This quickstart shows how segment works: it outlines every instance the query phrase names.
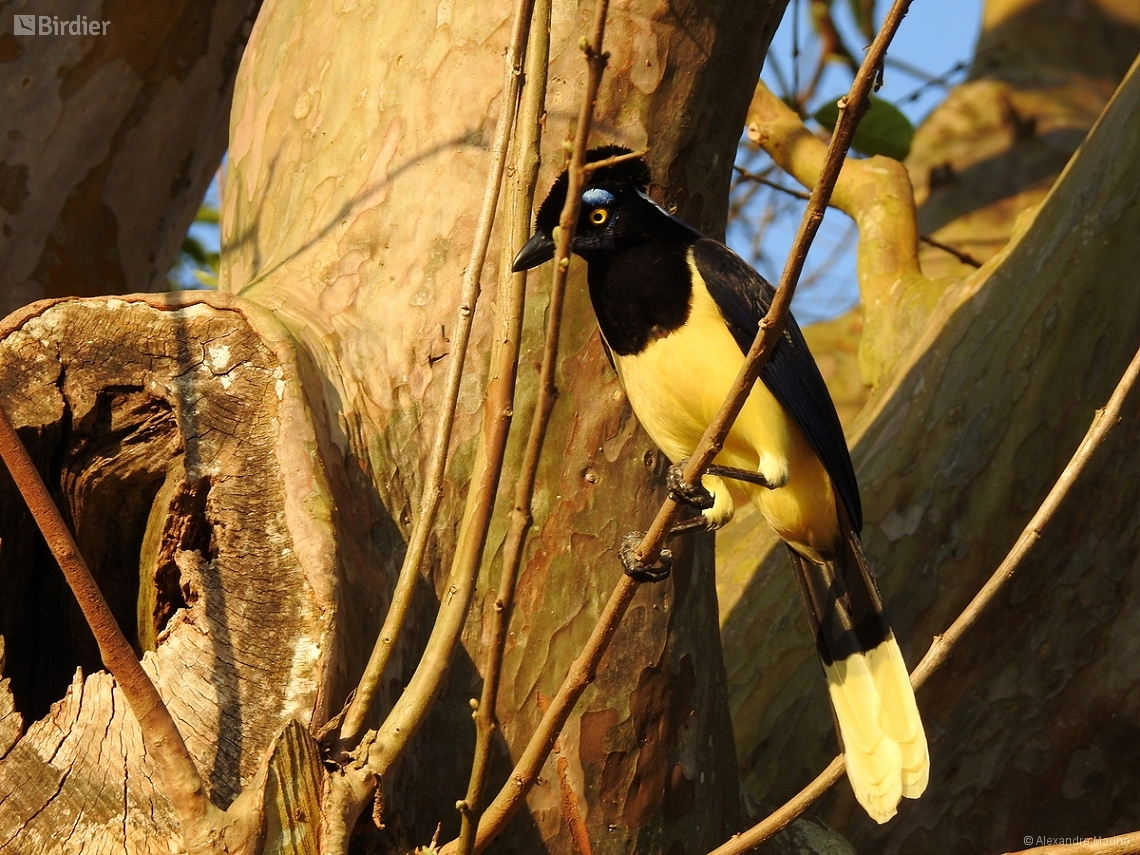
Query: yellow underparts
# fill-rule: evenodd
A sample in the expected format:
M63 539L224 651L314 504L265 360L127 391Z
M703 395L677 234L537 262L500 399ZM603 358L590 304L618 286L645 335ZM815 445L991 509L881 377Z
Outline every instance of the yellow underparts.
M720 478L706 476L702 481L717 502L704 516L716 528L728 522L735 511L732 493L749 498L781 537L816 562L833 552L839 537L834 495L829 477L805 437L764 384L758 380L715 461L723 465L759 472L775 490L735 481L728 490ZM694 285L690 314L685 326L649 344L640 354L623 357L615 355L617 371L637 418L657 445L674 463L691 456L703 433L723 403L744 359L694 265L690 262Z

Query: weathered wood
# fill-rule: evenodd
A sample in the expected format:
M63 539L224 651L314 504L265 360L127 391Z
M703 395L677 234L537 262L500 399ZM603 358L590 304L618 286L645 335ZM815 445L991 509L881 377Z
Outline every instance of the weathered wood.
M14 700L10 688L10 679L3 677L5 662L6 643L0 635L0 759L6 754L19 738L23 728L23 718L16 709Z
M329 689L337 685L338 552L330 536L332 507L307 406L298 396L296 370L280 332L255 307L246 315L231 298L206 295L181 298L142 297L38 304L9 319L0 347L0 388L5 406L77 535L77 541L131 641L150 638L145 665L178 722L215 804L224 807L254 782L283 725L294 718L324 720ZM4 665L12 702L29 726L0 763L0 850L22 852L73 852L80 840L93 851L168 852L175 835L172 817L152 777L133 714L101 664L93 641L6 472L0 475L0 631L6 638ZM140 570L138 556L144 539L158 545Z
M265 794L266 832L264 844L266 855L318 855L318 834L321 816L321 788L324 775L319 746L303 725L294 720L287 724L279 737L268 762Z

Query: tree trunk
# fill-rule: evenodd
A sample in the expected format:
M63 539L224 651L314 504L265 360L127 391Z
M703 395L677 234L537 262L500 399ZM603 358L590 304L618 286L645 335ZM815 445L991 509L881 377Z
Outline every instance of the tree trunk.
M299 393L296 367L271 316L221 295L170 297L41 302L8 318L0 350L0 386L10 417L37 462L122 629L139 652L185 736L215 803L224 808L264 770L266 754L287 720L326 717L331 694L345 692L336 642L361 645L337 620L339 600L360 596L337 569L343 558L332 535L338 519L309 410ZM0 630L7 641L0 705L5 725L0 743L0 840L5 851L73 852L83 841L97 851L165 852L177 829L142 748L138 725L118 686L103 670L93 638L6 471L0 477Z
M914 663L993 571L1061 470L1140 342L1137 278L1129 254L1138 227L1140 74L1134 68L1099 123L1039 210L1013 228L1014 208L1041 198L1045 188L1016 171L1002 185L1025 191L1015 203L1004 197L991 204L976 192L994 187L990 162L971 198L963 168L954 187L930 191L921 216L950 224L937 236L952 244L971 228L973 252L997 253L984 268L944 287L945 295L915 327L891 342L872 331L872 361L884 378L854 430L855 456L868 522L863 534L908 661ZM1132 520L1140 458L1134 427L1138 406L1133 395L1122 423L1101 450L1013 582L918 698L931 736L932 778L928 793L887 826L875 827L859 812L847 787L840 785L818 811L866 851L953 850L991 852L1022 848L1027 837L1103 836L1140 825L1135 799L1140 773L1134 750L1140 712L1132 701L1140 676L1128 667L1128 642L1138 631L1131 573L1139 569L1140 537ZM737 744L749 789L766 802L780 802L809 780L837 751L814 650L806 634L772 633L771 626L803 625L785 558L756 519L725 531L717 548L724 635ZM1007 50L1017 52L1015 31L1032 47L1041 17L988 17L1004 22ZM1002 144L975 141L971 158L1002 158ZM918 136L912 166L928 157L918 144L946 118L936 113ZM1115 21L1114 44L1129 41L1134 57L1137 30ZM969 227L958 219L969 197L978 208ZM1085 21L1114 21L1088 3ZM1074 148L1073 131L1058 132L1037 145L1057 139ZM1065 31L1077 54L1092 55L1086 43ZM967 103L964 93L949 100L952 111ZM1005 131L1003 145L1024 145ZM1083 91L1104 89L1085 78ZM1060 66L1077 59L1053 54Z
M42 297L160 290L226 147L226 128L237 67L259 0L187 1L152 4L96 3L85 0L68 0L37 8L10 7L4 14L36 11L66 21L108 22L105 35L0 35L0 85L6 106L0 119L0 316Z
M378 510L408 532L435 420L461 279L489 161L486 143L499 98L507 5L445 6L429 16L418 7L391 5L375 16L327 14L322 4L277 4L268 7L252 37L236 99L224 217L223 287L268 307L290 327L314 362L347 469L361 474L361 493L378 492ZM570 720L529 804L532 819L513 823L504 846L572 852L571 827L581 819L597 852L711 847L738 822L735 768L724 699L709 543L680 555L674 581L639 592L597 680ZM539 478L535 515L507 651L498 711L504 752L518 753L539 718L542 696L552 697L621 572L615 551L626 531L644 528L659 501L663 461L632 418L600 346L582 280L576 272L566 309L558 401ZM700 4L611 12L605 45L610 52L595 139L641 147L649 140L659 188L691 221L714 232L723 229L729 166L758 65L784 4ZM461 654L424 729L385 788L387 820L414 841L426 841L442 819L445 840L457 821L452 805L464 794L472 734L467 699L478 694L483 619L492 605L495 561L487 561ZM579 47L593 4L555 8L542 193L561 166L560 145L576 110L585 68ZM459 520L479 424L480 391L491 327L486 314L476 324L471 372L462 394L440 520ZM435 560L399 665L385 685L383 707L394 703L416 660L442 588L457 529L445 521L437 530ZM547 274L532 275L517 422L524 425L533 405L530 366L537 365ZM521 442L510 449L503 492L510 502ZM506 517L493 522L486 555L500 551ZM366 529L340 534L362 539L361 556L375 553Z
M223 295L40 304L11 318L0 355L5 402L79 534L80 545L181 725L215 803L224 808L240 792L267 801L266 844L310 852L314 782L322 774L311 738L288 723L296 718L313 732L338 710L361 670L385 609L418 497L482 184L488 168L487 127L499 109L506 4L436 8L401 3L334 11L324 4L275 2L259 16L237 83L224 216ZM530 817L514 821L503 847L576 852L571 825L585 829L595 852L705 851L739 828L738 784L724 689L709 537L680 549L672 581L640 590L592 687L574 714L529 801ZM66 851L82 838L95 851L170 852L174 820L153 786L132 715L99 662L9 484L5 495L3 602L10 694L0 691L0 732L6 740L0 788L9 820L0 836L37 851ZM627 531L644 527L661 498L664 462L634 421L600 346L578 270L567 305L556 412L548 437L499 702L499 785L620 575L616 549ZM611 54L595 140L652 146L659 195L708 232L722 231L731 159L759 65L784 4L707 3L613 10L606 45ZM507 523L495 519L464 645L427 723L384 788L384 833L361 834L359 846L425 843L439 821L453 833L470 763L470 698L477 693L494 560ZM476 440L491 327L486 296L479 315L456 425L452 463L428 572L373 721L389 709L417 661L444 586ZM592 8L556 10L543 189L553 177L585 72L578 45ZM534 276L517 413L525 426L546 305L545 276ZM521 443L511 448L503 490L509 496Z

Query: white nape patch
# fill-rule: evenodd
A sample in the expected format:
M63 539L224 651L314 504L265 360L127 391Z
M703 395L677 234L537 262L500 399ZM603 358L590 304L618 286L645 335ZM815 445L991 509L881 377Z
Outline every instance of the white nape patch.
M601 188L588 188L582 195L582 203L591 207L602 207L614 204L615 198L612 193Z

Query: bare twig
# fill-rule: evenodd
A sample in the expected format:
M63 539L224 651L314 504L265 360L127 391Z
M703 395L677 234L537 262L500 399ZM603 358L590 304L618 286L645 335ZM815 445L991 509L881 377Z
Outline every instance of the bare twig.
M910 0L896 0L865 56L848 95L839 101L839 116L819 178L814 187L769 311L759 324L759 330L724 404L707 429L684 470L684 480L691 485L697 483L706 467L721 450L724 440L784 328L795 287L803 268L808 249L818 230L858 122L869 106L869 96L887 48L910 4ZM655 561L679 511L677 502L667 499L636 551L637 560L649 564Z
M539 398L529 433L504 552L503 577L512 581L516 578L526 534L531 522L531 506L538 461L556 395L555 374L569 257L585 173L585 156L600 82L607 60L602 48L609 0L597 0L592 39L583 45L587 63L586 93L581 105L570 159L567 198L561 215L550 296L549 319L540 374ZM593 678L594 671L608 641L608 635L599 639L589 656L590 643L571 667L570 674L531 738L508 783L487 808L479 823L473 851L479 853L497 835L523 803L577 698ZM630 581L624 602L616 603L613 596L603 616L615 605L623 614L637 586ZM441 852L453 855L458 851L459 841L451 841ZM620 614L608 631L611 636Z
M533 0L517 0L513 14L512 32L505 72L503 108L498 118L487 182L469 260L464 272L460 304L453 335L442 406L429 459L421 503L390 606L364 672L353 696L340 729L336 755L341 756L358 743L380 682L405 621L442 496L442 487L468 344L481 288L480 280L489 244L507 153L509 139L517 107ZM424 659L413 678L418 693L411 694L406 690L388 718L404 719L404 730L398 739L385 730L385 767L416 730L430 699L419 693L437 684L447 663ZM433 638L442 641L433 628ZM449 610L441 607L441 616Z
M961 262L976 268L980 268L983 263L968 253L941 242L924 234L919 234L919 239L930 246L948 253L952 255Z
M4 410L0 406L0 454L64 575L97 642L102 660L124 693L137 720L147 749L159 768L164 793L170 801L186 839L201 839L209 834L208 829L227 825L224 812L211 803L206 795L201 778L176 724L152 681L122 632L32 460Z
M569 713L583 692L594 680L597 667L640 584L624 575L612 594L582 651L572 664L566 678L516 764L507 784L485 811L480 824L475 850L479 854L501 830L522 805L555 743ZM455 843L450 843L441 850L441 855L454 855Z
M784 186L764 176L757 174L737 165L733 167L742 178L774 189L792 197L803 201L807 201L811 198L810 194L790 188Z
M493 368L485 405L486 413L502 415L508 407L513 411L513 381L517 372L525 296L525 273L511 274L511 261L514 250L526 240L529 232L530 216L540 157L541 123L543 117L547 82L551 8L550 0L536 0L526 65L525 82L514 141L513 167L509 172L507 200L507 238L503 243L500 270L500 296L497 307L501 325L494 341L512 344L496 348L499 353L492 355ZM476 742L468 788L461 807L460 855L469 855L473 850L496 724L495 714L505 645L517 579L518 561L511 562L504 560L491 617L492 625L483 672L483 687L475 714ZM503 379L509 374L511 378L511 397L506 397Z
M1103 410L1097 411L1086 434L1063 471L1005 558L970 603L943 634L934 638L930 648L911 675L912 684L917 691L947 659L955 645L1015 573L1024 557L1034 545L1094 453L1120 419L1121 408L1140 375L1140 351L1138 349ZM826 770L788 802L760 823L714 850L710 855L736 855L758 846L791 822L843 776L842 756L835 758ZM1116 849L1094 850L1058 850L1056 855L1079 855L1100 851L1116 853ZM1052 854L1052 849L1041 850Z
M734 164L735 169L742 179L765 186L802 201L810 200L810 194L789 188L762 175L757 174ZM982 263L970 254L939 241L925 234L920 233L918 237L921 241L935 248L951 254L961 262L976 268L982 267Z
M757 847L783 829L800 815L816 800L845 774L845 766L842 756L837 756L810 784L759 823L713 850L709 855L736 855Z
M607 168L628 161L641 158L648 154L649 148L645 148L630 152L624 154L616 155L600 160L588 163L584 163L582 167L584 173L588 174L600 169Z
M1140 351L1137 351L1103 410L1097 411L1087 432L1067 465L1005 558L987 582L945 633L934 638L930 649L912 673L912 683L918 689L937 668L941 666L958 640L973 625L984 608L991 602L998 591L1013 575L1022 559L1037 542L1063 500L1096 450L1119 420L1123 402L1135 384L1140 371Z

